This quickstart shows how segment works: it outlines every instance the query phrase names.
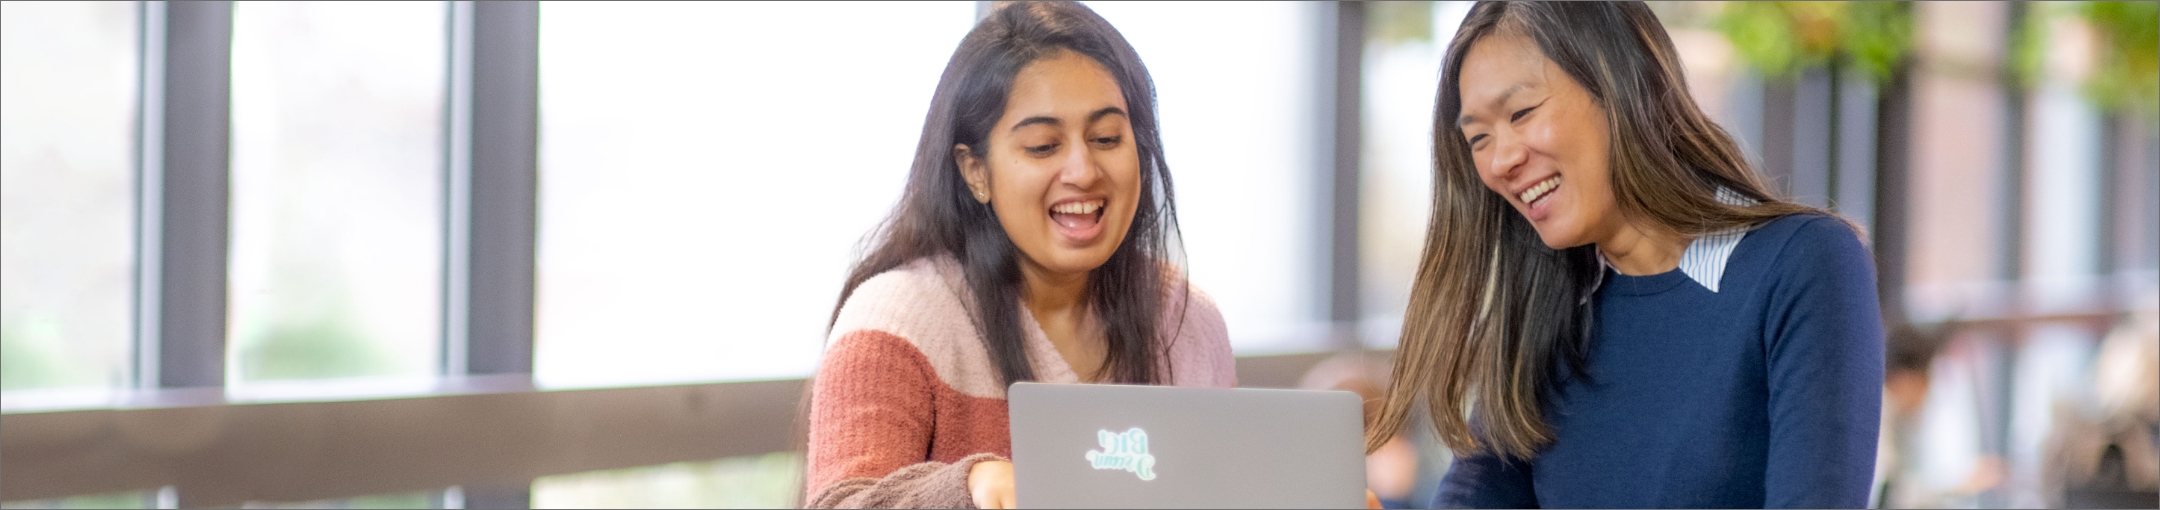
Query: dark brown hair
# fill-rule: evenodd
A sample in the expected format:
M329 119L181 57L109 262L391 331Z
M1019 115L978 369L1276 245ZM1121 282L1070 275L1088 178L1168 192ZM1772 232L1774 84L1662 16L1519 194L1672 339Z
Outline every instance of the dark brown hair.
M1141 166L1140 202L1125 238L1105 263L1089 273L1085 300L1104 325L1108 353L1098 376L1113 382L1150 384L1164 381L1165 338L1159 320L1165 316L1165 285L1184 285L1183 277L1167 264L1177 232L1172 186L1159 135L1153 83L1136 52L1115 28L1087 7L1071 2L1025 2L999 5L965 36L949 61L936 87L902 200L881 227L867 238L870 250L851 270L834 308L833 322L853 291L873 276L920 258L948 254L958 259L973 300L969 311L1004 385L1036 379L1024 349L1020 299L1022 279L1015 248L989 206L974 201L953 157L956 143L976 154L988 154L987 136L1003 114L1015 76L1027 65L1067 50L1089 58L1105 67L1122 89Z
M1751 168L1730 136L1705 116L1690 96L1675 47L1651 10L1639 2L1481 2L1471 9L1445 55L1433 126L1434 188L1427 236L1405 318L1390 388L1378 423L1368 438L1368 450L1376 449L1400 430L1422 402L1443 442L1460 454L1491 453L1526 460L1554 439L1543 409L1561 382L1584 374L1594 312L1590 295L1602 269L1593 245L1554 250L1544 245L1531 225L1502 197L1482 184L1456 119L1461 112L1459 80L1465 57L1474 44L1499 32L1524 36L1594 98L1609 128L1612 190L1620 213L1633 221L1667 229L1687 237L1755 225L1786 215L1822 211L1777 198ZM1721 187L1756 201L1750 205L1730 205L1716 199Z

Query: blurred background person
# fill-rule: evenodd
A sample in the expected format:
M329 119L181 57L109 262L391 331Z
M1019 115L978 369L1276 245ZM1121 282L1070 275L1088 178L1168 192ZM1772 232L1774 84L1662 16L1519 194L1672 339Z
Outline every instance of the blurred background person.
M2053 409L2057 423L2048 445L2050 468L2045 487L2049 493L2061 493L2060 499L2048 503L2073 508L2131 507L2155 505L2154 493L2160 484L2160 400L2160 335L2154 334L2160 315L2148 310L2124 319L2105 337L2093 359L2089 378L2082 378L2089 388L2084 399L2064 403ZM2160 300L2148 295L2146 300Z
M1368 455L1366 467L1368 485L1383 508L1421 508L1437 492L1439 479L1450 459L1448 450L1437 443L1427 429L1411 429L1393 438ZM1385 359L1366 353L1341 353L1328 358L1312 366L1299 381L1298 389L1350 391L1364 399L1365 424L1369 428L1375 425L1383 404L1390 367ZM1413 421L1423 421L1413 416Z
M1926 402L1930 387L1932 362L1942 343L1941 335L1906 327L1891 335L1888 341L1883 403L1883 413L1874 484L1870 498L1871 506L1878 508L1931 508L1955 506L1999 485L2005 476L2002 458L1990 456L1978 459L1963 478L1947 480L1925 477L1914 467L1916 455L1912 447L1929 425L1920 421L1920 410Z

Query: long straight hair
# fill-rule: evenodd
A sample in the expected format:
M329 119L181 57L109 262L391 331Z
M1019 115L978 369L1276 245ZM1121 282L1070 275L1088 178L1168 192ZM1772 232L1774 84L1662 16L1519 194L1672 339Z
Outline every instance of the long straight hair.
M1499 32L1526 36L1600 106L1611 135L1609 163L1618 211L1632 221L1663 227L1688 237L1755 225L1789 214L1823 211L1777 198L1750 167L1732 138L1703 114L1690 95L1674 46L1652 11L1640 2L1480 2L1469 12L1445 56L1433 126L1433 204L1424 247L1404 321L1391 384L1377 425L1367 439L1371 451L1401 430L1421 398L1442 441L1459 454L1492 453L1527 460L1554 438L1543 412L1559 385L1570 377L1591 377L1584 369L1594 322L1592 293L1603 268L1592 245L1557 250L1546 247L1528 221L1480 181L1468 145L1455 121L1460 113L1460 75L1471 46ZM1755 201L1746 205L1725 204L1715 197L1723 187Z
M1004 385L1037 379L1025 351L1019 299L1023 282L1016 249L989 206L975 201L954 160L954 145L966 145L973 154L988 154L987 137L1002 115L1016 74L1031 63L1069 50L1105 66L1120 87L1127 106L1141 167L1140 203L1125 238L1105 263L1089 273L1085 301L1104 324L1107 352L1098 376L1114 382L1148 384L1163 382L1168 341L1159 321L1165 314L1165 290L1185 283L1181 273L1167 268L1177 227L1172 186L1159 135L1154 87L1137 53L1115 28L1087 7L1071 2L1025 2L999 5L965 36L946 66L936 87L903 196L887 220L865 240L871 247L850 272L834 308L831 326L849 297L865 280L924 256L951 255L960 263L971 299L970 314Z

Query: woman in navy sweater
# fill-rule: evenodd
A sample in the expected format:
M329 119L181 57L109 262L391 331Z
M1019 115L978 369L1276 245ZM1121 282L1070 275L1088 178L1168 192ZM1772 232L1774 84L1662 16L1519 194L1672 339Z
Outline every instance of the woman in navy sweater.
M1446 56L1434 122L1435 194L1427 241L1405 319L1391 390L1370 443L1377 446L1401 429L1411 412L1430 412L1439 436L1456 454L1436 507L1865 507L1876 446L1884 343L1870 256L1854 228L1834 215L1777 198L1745 161L1732 138L1706 118L1690 97L1674 47L1653 13L1640 2L1480 2L1468 15Z

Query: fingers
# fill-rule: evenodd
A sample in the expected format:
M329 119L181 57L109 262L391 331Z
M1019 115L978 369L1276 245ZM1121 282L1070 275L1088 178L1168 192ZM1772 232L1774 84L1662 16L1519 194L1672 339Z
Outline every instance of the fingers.
M968 484L971 498L978 508L1016 508L1016 500L1011 462L998 461L986 461L978 463L970 469Z

